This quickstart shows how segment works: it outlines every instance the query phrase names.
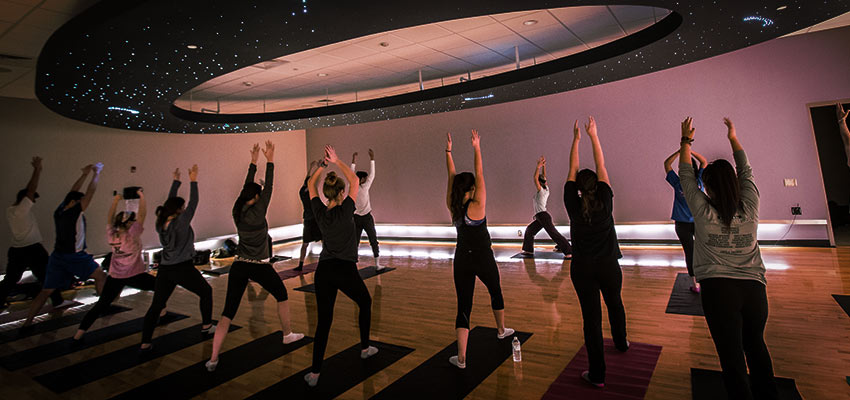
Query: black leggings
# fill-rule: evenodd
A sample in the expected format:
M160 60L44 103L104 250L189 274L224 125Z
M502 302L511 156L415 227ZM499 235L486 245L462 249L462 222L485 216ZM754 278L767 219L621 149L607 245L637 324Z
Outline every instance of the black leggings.
M92 309L87 312L78 328L85 331L88 330L91 326L102 313L107 310L114 300L119 297L124 287L128 286L143 290L151 291L155 289L156 277L147 273L141 273L131 277L118 279L120 278L107 277L106 281L99 298L97 302Z
M476 276L484 283L488 290L491 300L491 306L493 310L504 310L505 307L500 285L500 277L498 267L491 249L481 250L470 250L456 249L453 265L453 275L457 298L457 314L455 327L469 329L470 325L470 317L473 301Z
M29 268L34 276L43 284L45 281L45 274L48 261L49 255L41 243L37 243L24 247L10 247L8 251L8 260L4 279L0 284L0 306L4 303L10 292L21 278L25 270ZM60 305L63 301L61 290L57 289L51 293L51 299L54 306Z
M372 302L370 294L358 272L355 262L336 259L319 260L314 277L318 315L318 320L314 343L312 373L320 373L324 354L326 349L333 318L334 306L338 290L354 301L359 306L359 324L361 348L366 350L369 346L369 338L371 319L371 306Z
M169 298L177 285L179 285L200 297L200 308L203 324L208 325L212 323L212 289L193 264L192 259L181 263L172 265L160 265L156 278L154 297L150 307L145 316L143 332L142 343L150 343L152 338L154 329L158 320L160 312L164 309Z
M546 231L561 251L567 254L571 253L571 246L568 240L558 231L554 225L550 213L543 211L534 215L534 221L528 225L525 231L522 249L523 251L532 252L534 251L534 242L535 236L542 228Z
M370 212L364 216L354 215L355 228L357 233L358 244L363 231L365 229L374 257L379 257L379 246L377 238L374 220Z
M594 382L604 382L606 368L604 358L604 351L602 327L602 314L599 296L600 291L607 307L612 337L617 348L623 350L627 349L625 312L621 297L622 279L622 272L616 259L605 261L589 262L575 259L571 262L570 271L571 279L578 297L582 313L584 337L586 349L588 354L590 379Z
M761 282L745 279L711 278L701 280L701 300L707 324L714 342L722 370L725 386L730 399L778 399L778 394L771 359L763 334L768 316L768 305L765 286ZM748 379L747 372L748 365L750 374Z
M232 265L228 277L228 281L225 304L222 316L226 317L232 320L235 316L247 286L249 279L259 284L264 289L274 296L278 302L286 301L288 297L286 289L280 277L270 263L254 263L242 261L235 261Z
M694 276L693 267L694 238L695 232L695 224L693 223L675 221L675 231L683 248L688 274L692 277Z

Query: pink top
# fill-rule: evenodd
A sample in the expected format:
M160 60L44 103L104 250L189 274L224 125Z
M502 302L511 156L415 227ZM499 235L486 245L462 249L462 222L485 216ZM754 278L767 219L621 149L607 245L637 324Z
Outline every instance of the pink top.
M140 237L143 231L143 225L135 221L128 230L124 232L117 230L110 224L107 228L107 240L112 248L112 255L111 262L108 273L110 277L118 279L128 278L146 272L141 253L142 245Z

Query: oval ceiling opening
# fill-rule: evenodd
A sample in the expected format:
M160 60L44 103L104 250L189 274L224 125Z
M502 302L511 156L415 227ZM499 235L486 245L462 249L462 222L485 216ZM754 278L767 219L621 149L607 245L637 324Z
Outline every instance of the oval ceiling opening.
M584 6L514 12L445 21L364 36L264 61L206 81L180 96L173 105L188 112L216 114L256 114L292 111L372 100L452 85L509 72L577 54L633 34L654 24L669 14L670 10L645 6Z

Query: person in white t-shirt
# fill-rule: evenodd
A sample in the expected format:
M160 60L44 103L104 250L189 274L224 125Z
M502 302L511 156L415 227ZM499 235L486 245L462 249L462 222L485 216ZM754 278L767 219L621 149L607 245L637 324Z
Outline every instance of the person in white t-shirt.
M533 180L537 190L533 196L534 206L534 220L527 227L525 231L521 255L529 257L533 257L534 253L534 242L535 236L542 228L546 231L556 244L555 251L563 253L568 259L572 251L570 243L556 228L553 223L551 216L547 210L547 205L549 194L549 190L547 183L545 169L546 158L542 156L538 160L535 169Z
M17 193L16 202L6 210L6 217L12 233L12 241L8 253L8 260L4 279L0 284L0 309L7 305L6 298L10 292L21 278L25 270L29 268L37 279L43 284L49 255L41 242L42 238L37 221L33 212L33 206L39 196L37 189L42 167L42 159L36 156L32 158L33 173L26 187ZM71 304L71 302L64 302L60 291L54 291L51 295L52 305L56 308Z
M370 159L370 169L368 173L364 171L357 171L356 174L359 179L359 191L355 203L354 222L358 240L361 236L363 231L365 230L373 253L376 269L380 270L386 267L379 263L379 246L375 226L374 219L371 213L371 207L369 193L374 178L375 170L374 150L370 149L368 151ZM355 152L352 157L351 169L355 170L357 153Z

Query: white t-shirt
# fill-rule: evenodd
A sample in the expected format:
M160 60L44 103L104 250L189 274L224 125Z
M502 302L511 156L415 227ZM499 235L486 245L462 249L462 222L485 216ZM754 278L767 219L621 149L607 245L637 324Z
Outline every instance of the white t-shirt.
M365 182L359 185L360 187L355 204L356 208L354 214L361 216L371 213L371 207L369 193L371 185L374 179L375 167L375 160L370 160L370 170ZM351 164L351 169L355 171L355 164Z
M42 239L36 218L32 210L34 204L29 197L24 197L18 205L14 205L7 208L6 215L12 235L11 247L25 247L33 244L40 243Z
M541 186L541 189L537 191L533 197L534 203L534 213L535 215L541 212L547 211L546 206L548 201L549 193L549 189Z

